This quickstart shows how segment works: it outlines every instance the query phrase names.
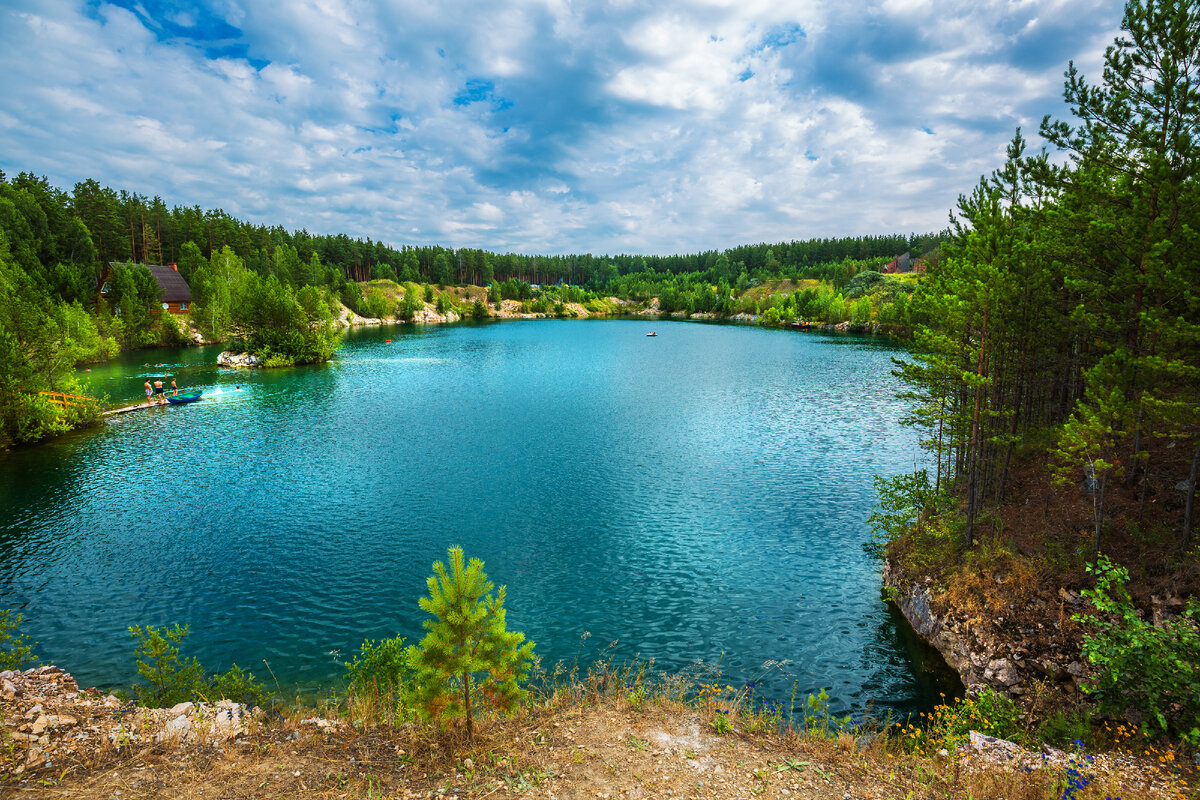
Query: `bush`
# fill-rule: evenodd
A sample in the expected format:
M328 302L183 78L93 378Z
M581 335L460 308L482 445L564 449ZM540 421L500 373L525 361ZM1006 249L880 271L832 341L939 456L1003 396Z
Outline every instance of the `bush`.
M187 332L173 314L163 310L158 319L161 332L160 339L160 344L164 346L177 347L190 345L191 341Z
M373 701L375 706L383 706L393 713L415 707L415 685L412 680L415 670L417 651L415 647L405 645L403 636L376 642L365 638L358 654L352 661L345 663L346 670L344 677L347 682L348 694Z
M15 443L20 444L34 442L64 433L70 429L70 424L59 411L59 407L40 396L17 392L10 396L10 402L6 406L0 406L0 439L6 438Z
M18 633L18 629L24 618L19 612L14 617L10 609L0 610L0 671L20 669L23 665L37 663L38 659L32 651L37 642L30 642L28 635Z
M876 289L883 288L879 285L887 283L887 278L879 272L869 270L860 273L850 280L842 289L843 298L854 299L873 293Z
M131 626L128 631L138 644L136 651L138 673L146 681L146 685L138 684L133 687L133 696L139 705L150 707L167 707L199 696L203 681L203 669L194 657L189 660L181 657L178 645L189 635L188 626L176 626L165 628Z
M268 696L262 684L256 681L252 673L243 670L234 663L226 673L208 675L195 657L185 658L180 654L180 646L189 634L189 627L176 625L169 628L131 626L128 631L137 642L136 652L138 672L146 683L132 686L132 695L138 704L147 707L169 707L178 703L194 699L230 699L252 705L264 705Z
M1097 669L1083 689L1096 698L1101 712L1119 715L1131 705L1144 713L1143 730L1147 733L1176 734L1195 747L1200 746L1200 630L1197 626L1200 605L1193 597L1180 616L1157 627L1140 617L1126 588L1129 572L1101 555L1095 565L1088 565L1088 571L1096 576L1096 589L1082 591L1099 613L1074 615L1073 619L1088 625L1096 632L1084 636L1083 653Z

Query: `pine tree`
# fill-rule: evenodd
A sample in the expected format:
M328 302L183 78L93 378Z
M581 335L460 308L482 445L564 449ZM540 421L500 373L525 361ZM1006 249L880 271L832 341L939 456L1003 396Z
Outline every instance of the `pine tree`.
M505 587L501 586L494 597L491 593L494 586L483 571L484 563L474 558L464 566L463 548L455 546L448 549L449 570L440 560L433 564L434 575L426 579L430 596L420 598L420 607L436 618L423 622L428 632L420 644L418 657L420 700L429 715L465 716L468 741L473 735L472 685L495 708L508 712L527 694L519 685L528 676L533 660L533 643L524 641L524 634L506 631Z

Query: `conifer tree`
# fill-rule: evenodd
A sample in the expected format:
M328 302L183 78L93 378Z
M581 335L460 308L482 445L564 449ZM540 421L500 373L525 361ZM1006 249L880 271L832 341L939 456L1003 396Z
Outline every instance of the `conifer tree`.
M483 570L484 562L473 558L465 566L463 549L458 545L448 549L449 568L439 560L432 565L435 574L426 579L430 596L419 598L420 607L436 618L423 622L428 632L421 642L417 660L419 670L420 700L428 715L465 716L468 740L473 736L473 688L496 709L509 712L526 694L519 684L528 676L533 660L533 643L524 641L524 634L506 631L505 587L501 586L494 597L491 593L494 586Z

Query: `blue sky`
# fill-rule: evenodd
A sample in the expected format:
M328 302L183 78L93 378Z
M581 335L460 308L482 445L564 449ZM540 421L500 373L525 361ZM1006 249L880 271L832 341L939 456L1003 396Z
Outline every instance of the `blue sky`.
M204 2L0 0L0 170L44 175L63 189L87 178L180 205L222 209L251 222L380 239L393 245L428 244L535 253L675 253L814 237L936 230L944 227L957 197L1002 162L1004 147L1018 125L1033 139L1043 113L1064 116L1061 75L1072 58L1093 79L1119 26L1122 4L1109 0L772 0L463 2L331 0L215 0Z

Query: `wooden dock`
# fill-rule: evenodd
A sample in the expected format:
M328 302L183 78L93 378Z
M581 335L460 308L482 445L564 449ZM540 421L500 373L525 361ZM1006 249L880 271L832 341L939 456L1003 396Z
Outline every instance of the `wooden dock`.
M110 409L103 412L103 416L115 415L128 413L142 409L156 408L160 407L158 403L147 405L144 401L138 404ZM169 405L164 403L162 406Z

